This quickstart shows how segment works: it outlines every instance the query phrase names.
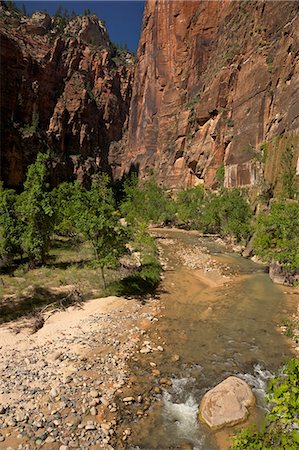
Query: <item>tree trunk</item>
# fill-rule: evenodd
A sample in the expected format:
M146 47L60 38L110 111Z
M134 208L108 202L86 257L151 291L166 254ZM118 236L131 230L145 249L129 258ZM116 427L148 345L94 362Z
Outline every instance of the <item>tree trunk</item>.
M104 287L105 291L106 289L107 285L106 287L106 282L104 272L104 268L105 267L101 266L101 271Z

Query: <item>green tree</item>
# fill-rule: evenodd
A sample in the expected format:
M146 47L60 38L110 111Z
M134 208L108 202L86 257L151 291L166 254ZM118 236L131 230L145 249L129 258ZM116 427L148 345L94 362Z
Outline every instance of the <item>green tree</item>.
M220 195L211 193L206 196L201 213L201 221L203 232L219 233L225 236L230 236L236 239L238 242L242 240L247 240L251 233L251 224L252 212L248 201L243 191L239 189L226 189L222 191Z
M53 203L55 211L55 233L65 236L75 236L78 232L75 221L76 215L76 199L81 189L78 183L73 183L63 182L57 187L52 191L52 195Z
M299 268L299 204L295 201L276 201L271 204L270 212L266 213L261 213L256 220L255 229L255 235L253 243L255 253L267 262L278 262L285 268L293 271Z
M51 234L52 234L54 225L54 211L50 192L49 175L49 169L50 159L49 154L45 154L39 153L35 163L29 166L25 183L24 184L24 191L20 194L18 204L18 210L23 224L22 245L24 252L28 255L30 266L33 267L45 263L49 247Z
M170 202L163 188L157 184L154 177L152 176L147 180L138 185L138 180L136 176L132 176L130 180L126 181L124 186L125 198L121 205L121 210L131 224L137 222L141 223L143 222L147 223L151 221L156 222L162 222L168 219L170 219L173 214Z
M193 228L199 228L200 226L201 211L203 206L204 196L204 190L203 186L197 186L179 190L176 201L176 208L179 219Z
M9 264L17 254L22 254L20 243L21 233L21 224L16 212L17 199L17 195L14 190L4 189L0 188L0 257L5 265Z
M59 4L54 14L54 18L57 18L62 17L63 8L61 4Z
M104 175L95 177L92 183L91 189L87 190L77 185L77 189L74 201L74 206L76 218L76 224L79 230L82 232L86 239L90 241L94 249L96 260L100 266L104 284L106 287L104 272L104 268L109 265L114 265L118 259L126 250L126 244L128 240L129 230L120 223L120 215L115 209L115 204L112 189L108 186L109 180L108 176Z

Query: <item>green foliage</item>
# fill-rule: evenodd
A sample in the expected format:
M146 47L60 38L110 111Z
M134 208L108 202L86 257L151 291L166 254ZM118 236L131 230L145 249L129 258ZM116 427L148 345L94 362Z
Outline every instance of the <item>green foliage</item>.
M201 210L202 208L204 196L204 190L203 186L197 186L193 187L179 190L176 201L176 208L179 219L186 223L192 228L196 228L200 227Z
M218 168L215 175L215 178L218 183L220 187L223 187L224 183L225 173L225 167L223 162Z
M52 194L53 203L55 208L55 233L62 236L75 236L78 232L74 219L76 211L75 208L75 200L77 193L80 188L78 184L64 182L60 184L57 188L53 189Z
M299 444L299 435L298 431L299 423L299 358L293 358L284 366L280 374L271 380L269 386L267 400L271 408L266 417L266 422L260 430L248 429L244 429L234 437L233 442L232 450L271 450L275 448L283 450L294 450L298 448Z
M286 198L295 199L298 193L295 185L296 171L294 160L295 153L294 146L290 144L286 149L282 156L283 173L281 178L283 187L283 193Z
M39 153L35 163L29 166L25 183L24 184L24 192L19 196L17 209L19 214L23 229L21 241L23 250L28 255L31 267L45 263L46 258L54 225L54 211L51 199L49 180L49 154L45 154Z
M102 269L107 266L116 264L118 257L126 251L125 245L128 240L129 231L127 227L122 226L119 220L121 215L115 210L115 204L112 189L108 187L109 179L107 175L96 176L89 191L76 184L76 192L73 198L73 204L74 218L76 226L84 236L92 245L94 249L97 262Z
M154 240L147 231L147 228L145 224L139 224L135 230L134 245L137 251L139 251L141 255L141 266L138 270L121 280L118 287L118 294L120 295L131 296L153 294L157 288L160 282L161 266L158 256L158 251Z
M21 225L19 220L18 220L16 208L17 200L17 195L14 190L5 190L0 188L0 257L4 263L8 263L13 259L16 254L21 254L20 238L21 236Z
M38 128L39 120L39 114L36 112L32 114L32 120L31 124L25 124L20 130L24 138L32 135L37 132Z
M147 223L151 221L158 223L164 222L166 220L170 219L173 213L171 204L163 188L156 183L154 177L150 177L149 179L138 186L138 180L136 176L132 176L130 180L125 182L124 187L125 198L120 207L122 212L131 224L144 222Z
M15 2L10 0L6 0L8 1L5 1L5 4L7 8L8 9L14 12L20 13L21 12L19 8L17 6Z
M294 358L289 360L285 367L283 369L281 375L271 380L269 387L269 392L268 397L272 407L268 417L271 422L278 422L284 425L295 425L299 426L299 359Z
M178 217L189 227L197 229L205 233L217 233L225 236L229 236L239 241L248 239L252 231L251 227L252 211L244 191L237 189L223 189L218 193L205 193L203 187L199 186L181 190L178 194L176 202L176 208ZM223 169L220 165L218 176L220 180L223 178Z
M284 267L291 270L295 270L299 268L299 206L298 202L292 201L285 202L277 201L272 203L271 208L269 213L261 213L257 218L255 228L255 235L253 243L255 253L266 261L270 262L275 261L279 263Z

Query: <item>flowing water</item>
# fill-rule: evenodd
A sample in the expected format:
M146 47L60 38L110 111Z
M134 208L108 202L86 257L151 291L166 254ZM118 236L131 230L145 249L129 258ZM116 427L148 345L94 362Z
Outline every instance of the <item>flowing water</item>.
M253 412L254 419L258 420L263 414L266 406L264 400L265 389L269 378L291 354L289 344L276 327L284 317L290 316L291 312L285 301L282 289L271 282L264 268L240 256L229 252L209 238L203 238L191 233L168 231L159 231L161 245L167 265L161 298L162 318L151 328L150 337L154 341L163 343L164 352L155 357L158 370L173 380L172 387L163 388L161 399L149 411L149 415L133 426L132 449L151 449L188 448L210 450L225 448L223 432L212 432L197 419L198 406L204 393L230 375L237 375L244 379L252 386L257 398L257 406ZM205 246L213 260L223 268L224 273L230 274L230 281L211 269L207 281L202 276L202 270L183 266L180 251L188 256L197 248ZM140 356L133 369L139 378L146 377L146 373L143 369L145 356ZM181 358L175 363L172 357L175 353Z

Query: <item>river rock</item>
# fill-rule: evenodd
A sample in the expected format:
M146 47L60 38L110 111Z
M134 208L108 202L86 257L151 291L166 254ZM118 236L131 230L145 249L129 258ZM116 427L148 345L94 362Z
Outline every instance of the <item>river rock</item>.
M272 281L277 284L288 285L293 285L297 280L299 276L299 274L296 274L296 271L291 271L285 268L278 263L276 262L271 262L270 266L269 267L269 275Z
M212 428L216 429L227 425L232 426L245 420L249 413L247 408L255 404L255 398L251 389L246 382L237 377L231 376L206 393L201 401L199 413L199 418L209 425Z

